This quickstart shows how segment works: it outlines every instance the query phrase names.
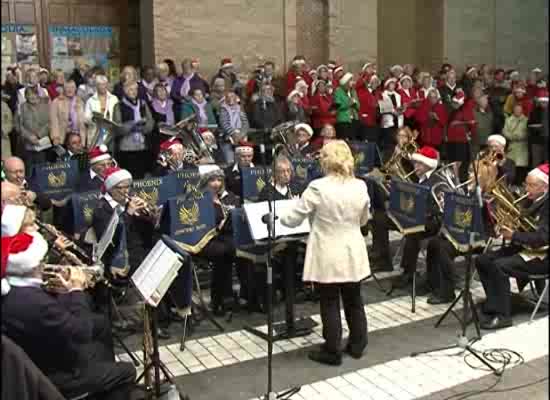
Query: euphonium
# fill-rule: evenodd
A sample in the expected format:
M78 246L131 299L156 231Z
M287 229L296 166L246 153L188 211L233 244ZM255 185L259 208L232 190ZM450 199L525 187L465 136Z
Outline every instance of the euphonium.
M160 208L153 203L153 199L146 193L142 192L138 195L131 196L127 195L126 196L127 203L128 201L129 203L132 199L136 198L140 200L144 203L143 207L138 210L138 215L146 216L151 217L149 216L154 216L158 214Z
M42 268L43 286L47 291L59 291L60 288L58 283L56 283L61 277L68 282L72 269L78 269L83 271L86 276L86 288L94 288L96 284L104 279L103 268L99 266L71 266L48 264L44 264Z

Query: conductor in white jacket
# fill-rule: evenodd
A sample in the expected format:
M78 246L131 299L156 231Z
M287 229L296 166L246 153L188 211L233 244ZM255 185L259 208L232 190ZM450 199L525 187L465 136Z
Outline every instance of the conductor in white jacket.
M342 361L342 329L340 311L340 297L342 297L345 314L350 333L345 352L356 358L360 358L367 344L367 322L362 300L360 282L370 274L369 262L365 242L360 229L368 221L370 201L365 182L354 177L354 160L350 149L344 141L336 140L323 145L320 155L320 161L325 177L312 181L305 191L294 209L281 216L281 223L289 227L299 226L305 218L309 218L311 228L308 240L304 268L303 281L317 283L319 288L321 316L323 325L323 336L325 341L320 350L311 352L309 358L318 362L331 365L340 365Z

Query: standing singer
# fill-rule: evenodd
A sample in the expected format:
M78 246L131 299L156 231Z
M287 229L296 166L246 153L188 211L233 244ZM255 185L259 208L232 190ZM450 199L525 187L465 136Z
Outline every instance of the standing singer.
M344 141L336 140L325 145L320 152L320 163L325 176L311 182L294 208L280 218L285 226L294 227L300 225L305 218L309 218L311 227L307 246L303 277L304 281L317 283L319 287L321 315L325 342L320 349L309 354L311 360L330 365L340 365L342 361L342 352L341 348L342 330L340 314L340 296L344 304L344 310L350 333L345 352L356 358L360 358L367 344L367 322L362 300L360 282L370 274L369 262L365 243L360 228L368 222L370 201L366 185L363 181L354 178L354 160L350 149Z

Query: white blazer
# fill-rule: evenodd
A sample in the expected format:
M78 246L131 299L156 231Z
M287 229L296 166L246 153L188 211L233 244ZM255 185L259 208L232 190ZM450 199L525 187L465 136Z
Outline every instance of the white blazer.
M356 178L346 179L330 175L311 182L294 208L281 216L281 221L285 226L294 227L300 225L305 218L309 218L311 228L308 239L304 268L303 281L310 282L329 283L358 282L370 275L370 268L366 245L360 228L368 222L369 214L370 200L365 182Z
M394 127L394 119L392 114L383 114L381 120L381 128L387 128ZM403 113L397 117L398 123L398 128L401 128L404 124L404 118ZM395 97L398 108L402 106L401 97L397 92L394 92ZM391 101L389 94L385 89L382 93L382 97L384 100Z
M93 115L94 112L101 113L101 107L99 99L97 92L93 96L88 99L85 105L84 114L86 123L91 123ZM118 98L114 95L107 91L107 101L105 111L102 115L107 119L112 120L113 117L114 107L118 102Z

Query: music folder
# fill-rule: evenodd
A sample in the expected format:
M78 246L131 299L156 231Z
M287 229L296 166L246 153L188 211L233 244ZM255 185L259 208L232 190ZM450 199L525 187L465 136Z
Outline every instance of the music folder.
M144 302L153 307L157 307L160 302L168 290L171 284L176 277L182 265L181 256L165 244L163 240L159 240L142 262L131 278L134 285Z
M250 231L252 237L254 241L260 241L268 238L268 232L267 225L262 220L262 216L269 213L269 205L267 201L254 203L247 203L243 205L245 212L246 218ZM298 227L290 228L282 224L280 217L296 206L298 199L294 199L292 200L278 200L274 203L277 218L275 222L275 234L277 238L298 235L304 235L309 233L310 229L309 220L306 218Z

